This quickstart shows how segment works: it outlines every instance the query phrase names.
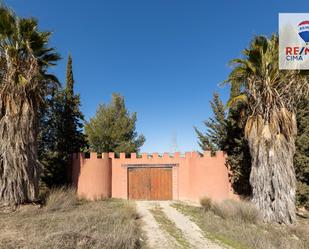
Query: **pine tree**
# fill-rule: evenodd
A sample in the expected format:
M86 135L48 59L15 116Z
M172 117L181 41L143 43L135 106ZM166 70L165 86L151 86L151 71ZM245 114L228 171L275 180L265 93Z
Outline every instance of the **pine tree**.
M207 120L203 122L207 129L205 133L199 131L196 127L194 128L197 134L199 142L198 141L199 145L203 151L210 150L212 154L215 154L215 151L219 150L223 150L225 147L224 143L226 138L226 114L224 105L217 92L213 94L213 99L210 103L213 113L214 117L211 117Z
M131 114L127 111L123 97L117 94L113 94L111 104L107 105L99 105L95 117L91 118L89 122L85 126L85 131L88 138L90 147L92 151L101 153L102 152L114 152L118 153L122 152L129 153L134 152L138 152L140 147L142 146L145 140L143 135L138 135L135 129L136 121L137 120L136 113Z
M218 94L214 92L213 99L210 103L214 116L209 118L210 119L203 122L206 127L206 132L202 132L195 128L198 138L198 143L202 150L210 150L213 156L217 150L222 150L226 152L228 156L227 161L227 165L232 173L230 177L234 191L240 195L247 196L251 194L251 188L249 182L249 178L251 166L251 160L248 146L244 136L245 112L245 107L241 105L227 110L224 105Z

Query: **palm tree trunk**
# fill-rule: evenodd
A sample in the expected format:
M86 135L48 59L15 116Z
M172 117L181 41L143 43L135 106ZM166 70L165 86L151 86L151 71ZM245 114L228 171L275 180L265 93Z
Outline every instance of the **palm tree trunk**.
M257 207L262 213L264 220L268 222L274 222L290 224L296 221L295 204L296 179L293 164L293 158L295 151L295 144L293 136L287 138L283 135L279 133L272 135L269 130L269 126L261 123L263 122L256 122L252 126L247 135L250 148L250 153L252 157L252 167L250 177L250 183L252 187L252 200L257 206Z
M22 203L36 201L38 196L39 184L39 173L40 165L37 158L37 131L36 108L35 104L28 99L21 96L16 96L12 95L0 96L0 150L0 202L5 205L18 205Z

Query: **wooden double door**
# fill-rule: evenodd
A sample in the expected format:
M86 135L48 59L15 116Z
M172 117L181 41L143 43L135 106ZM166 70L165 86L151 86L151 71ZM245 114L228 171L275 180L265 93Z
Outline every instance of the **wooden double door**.
M128 195L129 199L142 200L172 200L172 167L128 167Z

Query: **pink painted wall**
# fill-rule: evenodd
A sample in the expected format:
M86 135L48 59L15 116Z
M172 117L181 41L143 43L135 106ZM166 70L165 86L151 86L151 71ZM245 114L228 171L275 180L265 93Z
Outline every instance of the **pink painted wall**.
M75 188L76 186L77 193L80 197L92 200L107 198L111 198L111 190L112 168L111 160L108 156L108 153L104 153L101 158L97 158L97 153L91 153L90 158L86 158L82 152L78 154L73 154L72 171L72 183Z
M152 164L169 164L173 165L173 174L172 178L173 190L173 200L184 200L199 201L200 198L207 196L216 201L219 201L236 197L233 193L228 176L228 170L225 164L226 160L225 155L221 152L217 152L216 156L212 157L208 151L202 156L195 152L187 152L184 157L181 157L179 152L172 155L165 153L160 157L157 152L150 155L143 153L141 158L137 158L135 153L131 153L131 158L126 158L124 153L120 153L120 158L115 158L114 153L104 154L103 158L97 158L96 153L91 153L90 159L85 159L82 153L75 155L73 159L73 164L72 179L73 185L77 187L77 193L89 199L94 199L99 196L119 198L127 199L128 194L127 169L128 165L135 164L151 165Z

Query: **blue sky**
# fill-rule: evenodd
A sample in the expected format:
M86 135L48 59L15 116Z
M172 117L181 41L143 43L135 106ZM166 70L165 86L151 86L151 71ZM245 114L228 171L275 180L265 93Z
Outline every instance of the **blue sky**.
M112 92L117 92L125 96L127 107L131 112L136 111L138 116L137 131L146 135L146 142L141 151L158 152L172 151L176 148L182 152L199 149L193 126L203 128L202 121L208 118L211 113L209 102L214 91L219 92L223 99L227 100L229 89L218 86L227 76L230 71L228 61L240 55L240 51L248 45L253 36L261 34L268 35L278 30L278 12L308 12L309 8L308 0L299 1L277 0L234 0L199 1L191 0L110 0L66 1L55 0L51 1L33 0L12 0L4 2L19 15L27 17L32 16L38 18L42 30L54 31L51 42L64 59L52 70L63 83L65 76L65 68L68 53L72 53L76 92L81 94L82 110L87 120L94 115L98 104L110 102Z

